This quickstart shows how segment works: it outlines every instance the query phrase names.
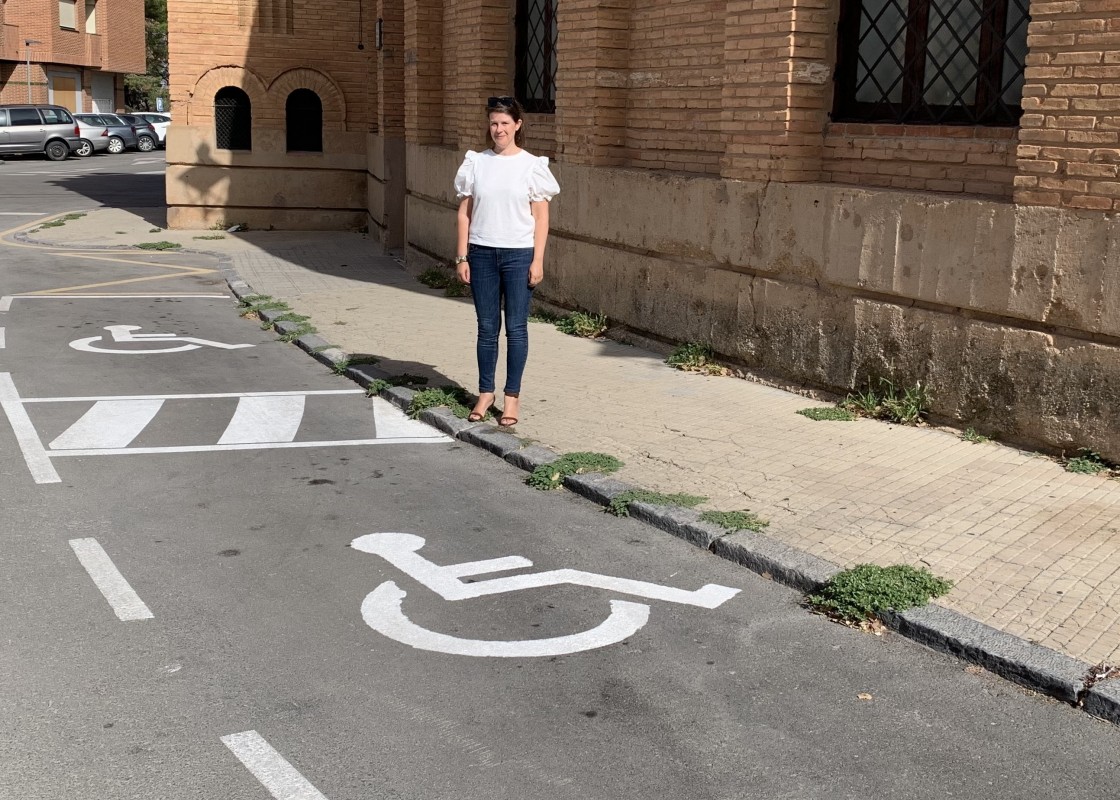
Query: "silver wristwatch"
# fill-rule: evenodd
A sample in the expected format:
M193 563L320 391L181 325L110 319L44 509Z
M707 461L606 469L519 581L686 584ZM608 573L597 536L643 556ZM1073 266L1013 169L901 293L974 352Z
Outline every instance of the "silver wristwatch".
M456 256L454 259L454 265L457 266L462 263L468 262L468 257L464 255L465 256Z

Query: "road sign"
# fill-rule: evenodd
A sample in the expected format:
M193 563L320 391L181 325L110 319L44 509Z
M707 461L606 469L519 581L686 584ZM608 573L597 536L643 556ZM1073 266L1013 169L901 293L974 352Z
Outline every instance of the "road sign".
M690 591L647 582L569 569L561 569L467 582L463 578L531 567L531 561L520 555L440 566L417 554L426 542L423 537L406 533L378 533L359 537L350 544L355 549L380 556L446 600L455 601L490 595L558 585L573 585L610 590L628 595L714 609L739 593L739 589L712 584ZM596 627L580 633L553 638L504 641L466 639L436 632L413 623L403 612L402 602L407 593L390 580L378 586L362 603L362 617L370 627L388 637L417 649L477 657L534 657L562 655L599 648L625 640L643 627L649 618L650 607L645 604L612 599L610 616Z
M180 336L176 334L153 333L141 334L134 332L141 330L141 326L127 325L110 325L103 329L109 332L112 343L137 344L145 344L171 342L179 343L172 347L158 348L146 347L139 349L114 347L108 343L104 346L95 346L97 342L104 340L103 336L88 337L70 342L70 347L80 351L98 353L131 354L154 354L180 352L195 350L204 347L232 350L253 347L253 344L229 344L193 337Z

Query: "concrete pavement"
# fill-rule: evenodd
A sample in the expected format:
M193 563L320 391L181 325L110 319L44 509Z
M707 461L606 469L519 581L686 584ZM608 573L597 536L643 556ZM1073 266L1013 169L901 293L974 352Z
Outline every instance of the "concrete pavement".
M957 584L939 603L997 629L1091 663L1120 661L1120 481L1069 473L1051 459L994 443L972 444L952 430L902 427L874 421L816 422L794 413L820 402L750 380L683 373L664 365L662 354L608 340L583 340L564 335L547 325L533 325L518 435L560 452L592 450L611 454L626 462L619 479L652 490L707 495L703 508L755 511L770 522L765 535L845 567L861 562L922 564ZM475 388L473 311L469 299L450 299L423 286L365 235L344 233L254 232L227 234L193 231L151 231L151 223L123 209L101 209L59 227L21 234L22 241L69 247L113 247L163 239L222 256L257 291L287 301L297 312L310 315L321 336L349 353L375 354L386 372L425 375L433 385L449 382Z

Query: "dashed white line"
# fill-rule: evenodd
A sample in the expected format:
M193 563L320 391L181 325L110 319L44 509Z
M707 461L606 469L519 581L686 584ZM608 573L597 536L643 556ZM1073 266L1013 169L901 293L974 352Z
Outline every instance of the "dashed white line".
M308 781L261 736L254 730L220 737L223 743L269 792L277 800L328 800L325 796L321 793Z
M6 349L6 341L5 328L0 326L0 349Z
M118 617L123 621L128 621L154 618L153 614L123 577L99 543L94 538L72 539L69 543L77 557Z
M0 212L0 216L46 216L48 212Z
M303 395L312 396L365 394L365 389L339 389L337 390L312 390L257 392L227 393L169 394L118 396L82 396L62 397L22 398L23 403L73 402L94 402L118 400L146 400L150 399L175 400L209 399Z

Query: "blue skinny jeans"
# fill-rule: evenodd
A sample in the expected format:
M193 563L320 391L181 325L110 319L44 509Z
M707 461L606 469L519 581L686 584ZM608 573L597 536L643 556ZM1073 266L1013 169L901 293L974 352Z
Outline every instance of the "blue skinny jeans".
M479 393L495 392L495 373L498 357L498 338L502 327L503 315L507 344L505 394L519 393L528 353L528 321L532 292L528 283L534 248L497 248L471 244L468 249L471 292L476 312L478 327L476 350L479 374Z

